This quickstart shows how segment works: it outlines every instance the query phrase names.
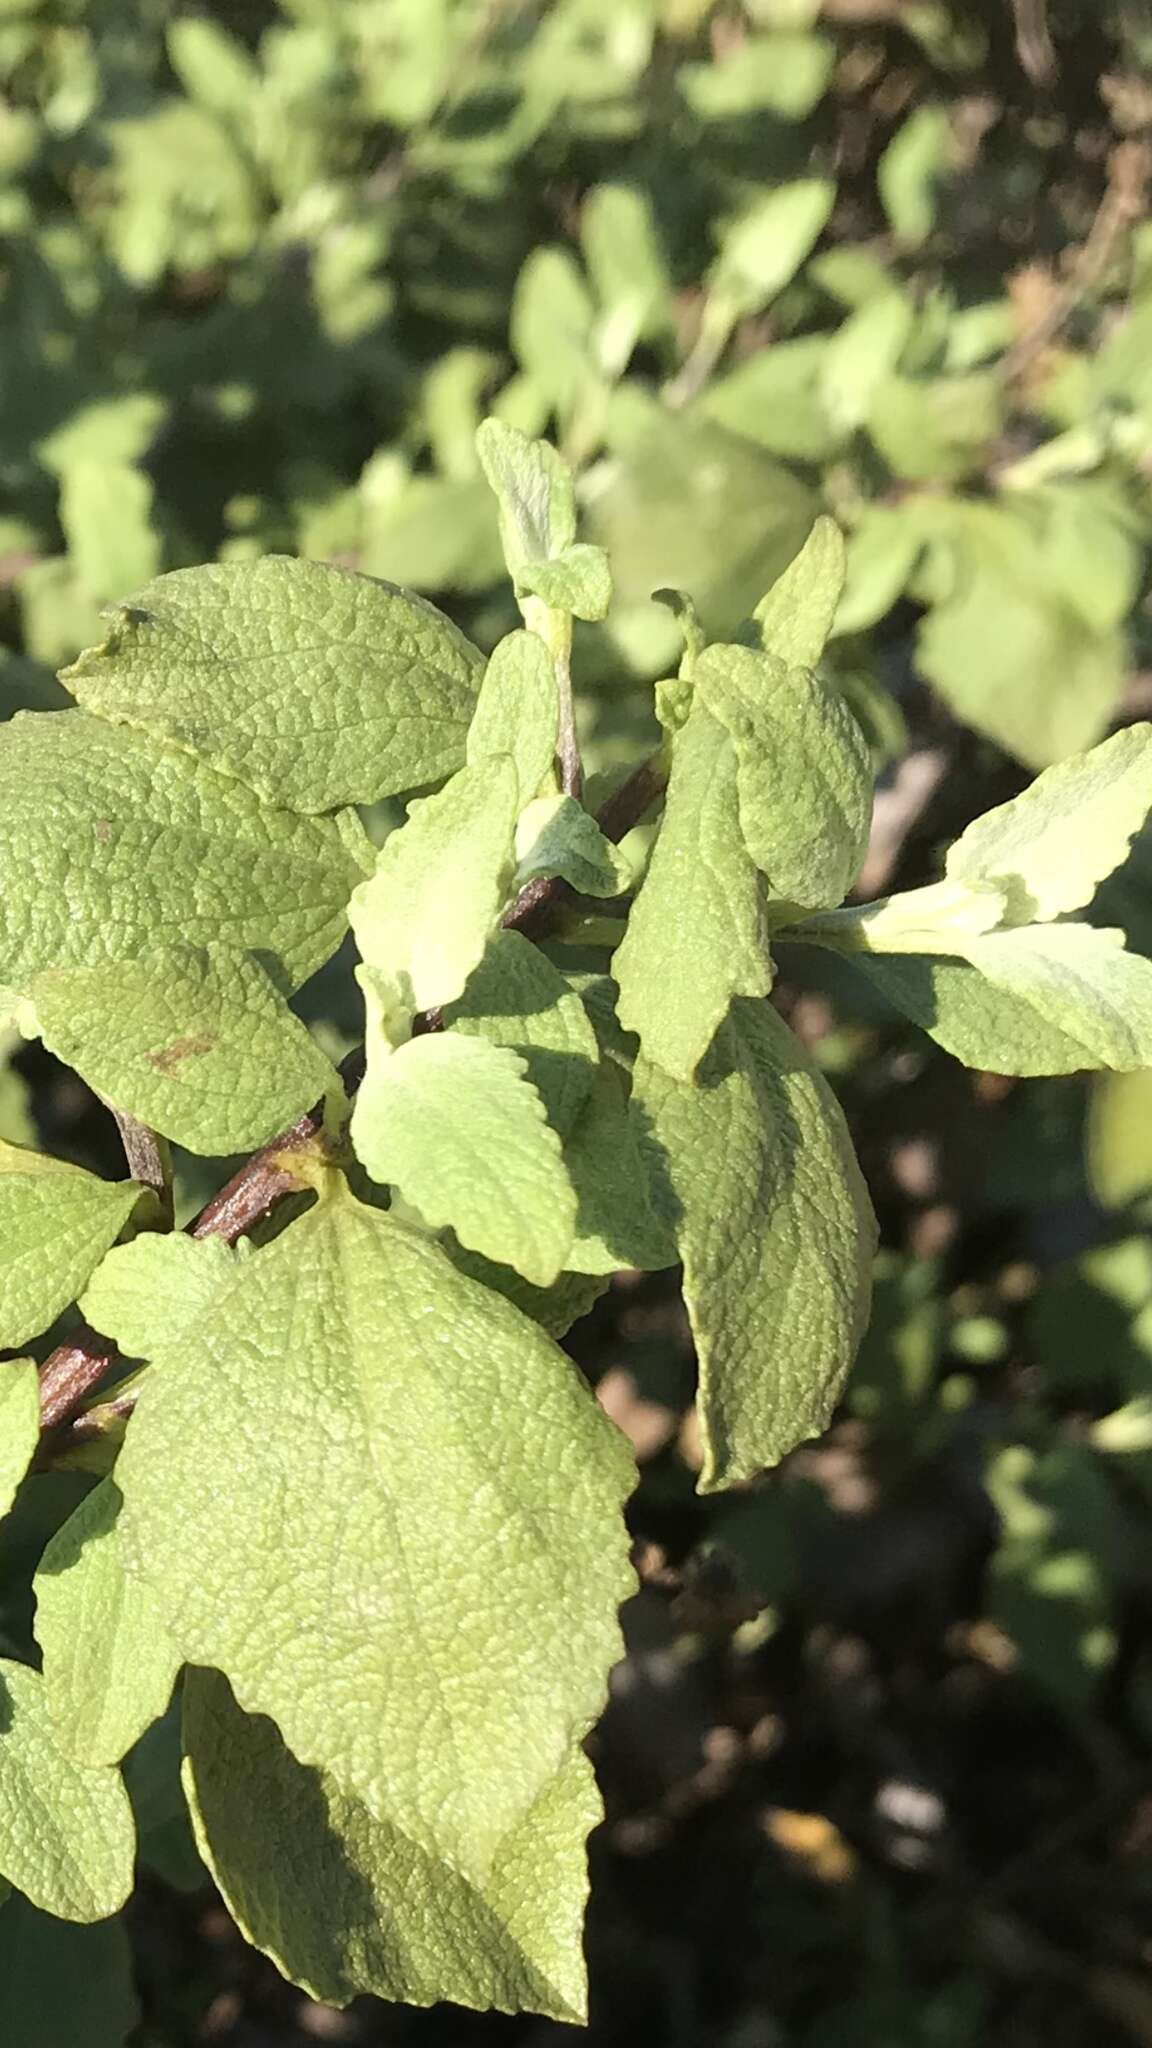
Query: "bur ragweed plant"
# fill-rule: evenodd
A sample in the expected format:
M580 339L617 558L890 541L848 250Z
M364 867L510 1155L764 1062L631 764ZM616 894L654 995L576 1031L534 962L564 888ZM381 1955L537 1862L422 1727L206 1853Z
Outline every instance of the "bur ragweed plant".
M698 1358L705 1491L747 1481L828 1422L867 1320L875 1222L842 1113L825 1078L769 1000L778 943L829 948L961 1060L1015 1075L1152 1066L1152 965L1083 914L1152 808L1152 728L1137 724L1057 767L962 834L930 887L846 908L868 841L873 773L862 730L818 665L844 586L844 545L825 518L733 642L712 645L679 592L684 658L655 694L664 740L592 810L585 805L572 690L573 621L602 619L612 592L608 554L578 539L572 475L551 447L490 420L478 441L523 622L487 659L422 597L342 569L279 557L165 574L113 608L106 637L63 674L76 709L22 714L0 730L0 970L8 1012L114 1107L133 1178L114 1182L12 1144L0 1148L0 1343L19 1353L77 1302L86 1320L47 1356L0 1363L0 1511L10 1510L30 1468L81 1463L93 1484L50 1540L34 1580L41 1663L0 1663L0 1875L42 1912L83 1923L114 1915L132 1888L136 1829L120 1765L180 1692L184 1791L200 1853L247 1938L318 1998L339 2004L359 1993L582 2017L586 1838L600 1812L584 1744L620 1648L616 1611L632 1585L623 1509L635 1476L626 1445L556 1342L618 1269L680 1267ZM352 928L365 1041L338 1072L290 1004ZM185 1231L172 1227L169 1146L252 1155ZM377 851L356 809L404 795L408 811ZM620 845L660 813L646 865Z

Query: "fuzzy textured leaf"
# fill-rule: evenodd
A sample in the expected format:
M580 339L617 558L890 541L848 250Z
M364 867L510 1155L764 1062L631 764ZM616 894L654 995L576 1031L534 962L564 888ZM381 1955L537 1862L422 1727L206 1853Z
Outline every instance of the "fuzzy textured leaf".
M552 559L521 564L516 573L517 590L539 596L549 607L567 612L584 621L599 621L607 615L612 598L612 583L608 556L602 548L588 543L574 543Z
M268 955L297 986L336 950L346 926L346 899L364 873L335 820L300 817L264 804L247 785L208 766L172 745L77 711L20 715L0 728L0 981L20 989L40 970L115 961L170 944L218 944Z
M39 1436L39 1384L36 1362L28 1357L0 1362L0 1519L7 1513L36 1450Z
M551 771L556 749L559 703L554 665L542 640L534 633L519 631L505 637L493 651L485 672L467 738L467 762L469 767L504 754L514 760L518 783L518 810L534 799Z
M676 1238L657 1211L650 1182L650 1162L643 1151L640 1132L630 1112L623 1077L614 1065L606 1061L597 1074L589 1100L565 1150L565 1162L578 1198L576 1241L568 1256L569 1267L580 1272L607 1274L623 1269L659 1270L678 1262Z
M261 1145L339 1085L332 1065L253 956L221 948L182 946L123 962L59 969L33 977L27 989L45 1045L107 1099L177 1143L202 1154L223 1154Z
M520 888L535 877L560 875L581 894L608 898L625 892L631 879L632 867L600 830L593 816L571 795L538 798L521 814L516 831L517 872L515 881Z
M463 997L444 1014L454 1033L479 1036L498 1046L509 1047L524 1059L527 1077L543 1099L549 1122L563 1139L569 1135L587 1100L600 1054L596 1036L583 1003L562 975L538 948L515 931L499 931L491 938L483 956L469 978Z
M990 881L1006 888L1009 920L1015 925L1045 921L1090 903L1098 884L1124 862L1134 837L1152 810L1152 725L1143 722L1121 731L1088 752L1048 767L1021 795L978 818L951 847L945 865L948 878L974 884Z
M119 1528L121 1497L114 1480L106 1478L89 1493L48 1544L33 1583L37 1602L36 1635L44 1656L44 1691L56 1741L75 1762L92 1766L118 1764L151 1723L165 1712L182 1661L145 1582L125 1572Z
M518 775L510 755L487 757L459 772L439 793L412 806L406 823L385 842L373 875L353 894L349 915L389 1042L395 1029L402 1035L413 1014L457 1000L498 922L512 878L512 843L519 798Z
M478 430L476 446L484 474L498 501L501 534L508 568L514 577L524 564L536 564L562 554L575 540L576 520L572 475L566 463L548 443L533 439L495 419L487 419Z
M296 1762L270 1719L243 1714L224 1679L214 1672L190 1672L184 1690L185 1781L200 1850L245 1936L316 1998L341 2007L360 1992L419 2006L445 1999L471 2007L534 2011L577 2024L585 2017L581 1937L587 1885L584 1839L601 1815L591 1768L576 1750L497 1847L491 1869L475 1883L344 1791L332 1777Z
M697 1348L705 1458L700 1487L709 1492L750 1478L827 1425L867 1321L876 1233L871 1207L839 1105L807 1054L770 1005L737 1000L693 1087L677 1083L643 1058L636 1067L636 1095L653 1131L666 1214L678 1238L684 1269L684 1292Z
M577 1201L564 1165L559 1136L547 1123L545 1105L527 1077L527 1064L516 1052L479 1037L442 1033L416 1038L371 1064L356 1099L351 1136L358 1156L374 1180L396 1187L434 1230L450 1225L466 1247L511 1265L536 1287L554 1283L573 1244Z
M120 1233L143 1191L135 1181L110 1182L52 1157L0 1142L0 1346L13 1349L45 1330L65 1306L76 1299L92 1272Z
M633 908L625 938L614 955L613 972L620 988L619 1017L624 1028L638 1033L648 1057L677 1078L689 1080L736 995L766 996L771 976L759 878L742 841L738 808L736 753L725 730L703 705L697 705L676 740L664 817L648 871Z
M126 1562L151 1584L185 1660L223 1670L246 1711L272 1715L297 1758L325 1769L374 1816L471 1880L483 1880L509 1830L525 1818L599 1708L620 1641L614 1608L632 1584L620 1508L635 1476L626 1448L564 1356L516 1310L456 1271L438 1246L337 1187L269 1245L236 1262L212 1296L173 1323L170 1300L188 1281L183 1255L156 1306L154 1357L118 1466Z
M764 650L783 662L788 669L813 669L824 651L844 588L846 573L846 550L841 530L831 518L821 515L800 552L756 607L754 615Z
M35 1905L64 1919L88 1923L109 1916L123 1904L132 1888L135 1832L130 1804L117 1770L78 1765L60 1748L48 1712L41 1675L22 1665L0 1658L0 1873Z
M1009 929L966 940L962 957L853 955L853 963L894 1003L951 1053L972 1068L1011 1075L1053 1075L1091 1069L1129 1071L1152 1066L1152 961L1124 949L1123 932L1071 923Z
M410 592L328 564L273 555L250 563L226 563L173 571L147 584L114 608L107 638L63 672L62 679L84 709L165 738L243 780L272 803L310 813L371 801L440 779L460 765L483 665L482 656L437 608Z
M807 669L787 669L774 657L738 646L715 645L702 652L692 678L697 696L732 738L737 758L740 825L745 841L773 896L817 909L841 904L858 874L867 848L872 812L872 771L868 746L861 729L842 696Z

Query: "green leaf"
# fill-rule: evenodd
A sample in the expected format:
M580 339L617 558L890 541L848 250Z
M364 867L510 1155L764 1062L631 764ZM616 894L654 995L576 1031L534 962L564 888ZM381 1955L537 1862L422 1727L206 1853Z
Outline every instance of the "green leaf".
M648 1160L643 1150L639 1126L630 1113L623 1075L608 1061L596 1073L590 1098L566 1146L564 1157L579 1202L575 1243L568 1255L568 1265L576 1271L606 1275L622 1269L658 1270L678 1263L677 1241L655 1206Z
M440 792L411 806L405 825L386 839L373 875L356 889L349 907L350 921L365 965L358 975L371 1004L370 1014L389 1043L405 1035L413 1014L457 1000L498 922L512 881L514 828L519 802L518 773L511 755L490 756L460 771Z
M1152 1066L1152 962L1124 949L1124 933L1071 923L1010 929L966 939L961 959L853 954L853 965L949 1052L973 1068L1011 1075L1053 1075L1091 1069L1130 1070Z
M164 1329L170 1341L191 1321L233 1275L235 1264L251 1254L247 1239L231 1249L217 1236L198 1241L180 1233L169 1235L146 1234L113 1249L94 1274L81 1300L82 1312L91 1325L106 1337L114 1332L121 1349L131 1358L146 1358L156 1342L158 1304L163 1303Z
M462 998L446 1012L444 1021L456 1034L477 1035L496 1045L510 1048L524 1059L528 1078L545 1103L548 1120L563 1140L569 1135L588 1098L599 1056L597 1039L583 1003L559 971L536 946L514 931L498 931L490 940L482 958L470 976Z
M564 414L572 407L592 369L593 303L578 263L569 251L558 247L540 247L528 256L517 279L510 315L510 340L517 362L552 406Z
M684 1086L643 1059L637 1064L635 1098L651 1124L668 1217L677 1234L684 1266L684 1293L697 1349L705 1456L701 1490L714 1491L748 1479L827 1426L867 1321L876 1226L840 1107L812 1061L769 1004L737 1001L694 1085Z
M60 1748L49 1716L42 1677L23 1665L0 1658L0 1873L36 1906L63 1919L84 1922L102 1919L117 1911L132 1890L135 1839L131 1808L117 1770L78 1765Z
M541 598L549 607L570 613L585 621L598 621L606 616L611 603L612 583L608 558L603 549L587 543L575 543L550 560L523 563L516 571L516 590L531 593Z
M730 735L736 751L740 828L751 856L766 878L772 896L814 907L833 907L843 900L859 872L867 848L872 814L872 767L866 739L842 695L807 669L787 669L776 658L743 647L720 645L707 648L696 663L692 682L698 699Z
M579 221L583 254L601 312L597 333L597 354L606 373L612 376L624 368L638 340L659 335L671 324L673 301L671 282L650 199L640 187L614 183L595 186L584 200Z
M109 1182L55 1158L0 1142L0 1346L13 1349L42 1332L78 1294L129 1218L143 1191L136 1181Z
M1098 883L1120 866L1152 807L1152 724L1142 723L1123 730L1086 753L1051 766L1018 797L975 820L949 850L944 870L950 879L976 884L991 882L1006 888L1009 920L1015 924L1042 922L1090 903Z
M613 973L620 989L619 1016L623 1027L638 1034L648 1058L682 1080L690 1080L735 995L766 996L771 977L760 881L743 842L737 798L737 758L727 732L702 704L697 704L675 741L665 813L646 876L631 913L625 937L614 956Z
M883 153L876 174L882 203L896 238L906 248L917 248L925 242L935 226L937 207L937 185L954 149L952 110L942 105L928 105L911 112Z
M609 1278L602 1275L589 1275L565 1270L549 1289L534 1288L509 1266L487 1260L459 1245L449 1233L444 1242L444 1250L458 1270L509 1301L551 1337L561 1339L581 1317L587 1314L608 1288Z
M508 568L514 577L525 564L536 564L560 555L575 541L576 519L572 475L566 463L548 443L532 439L495 419L487 419L477 432L477 448L484 474L498 501L501 534Z
M493 651L485 671L467 739L467 765L473 766L502 754L513 757L518 783L517 809L521 810L535 797L551 774L556 750L559 704L555 668L543 641L533 632L519 631L505 637Z
M372 1063L356 1098L351 1133L357 1154L374 1181L395 1186L433 1230L451 1225L464 1246L512 1266L534 1285L545 1288L555 1281L573 1244L577 1201L563 1163L560 1139L547 1123L544 1102L527 1078L527 1064L515 1051L484 1039L445 1032L412 1039L390 1055Z
M754 615L764 650L791 668L815 668L824 650L843 590L846 570L845 544L838 525L825 515L817 520L804 546L756 607Z
M44 1692L56 1742L75 1762L92 1766L118 1764L152 1722L164 1714L182 1661L146 1583L125 1571L119 1524L121 1497L115 1482L107 1477L88 1495L46 1547L34 1580L37 1605L36 1635L44 1656Z
M39 1436L39 1384L36 1362L28 1357L0 1362L0 1518L7 1514L37 1448Z
M661 587L690 592L707 632L714 638L732 637L774 579L785 569L807 537L818 509L811 487L754 443L705 417L656 409L619 455L598 465L585 507L588 536L607 550L617 594L608 626L628 651L639 632L662 631L661 647L678 645L665 617L650 595ZM655 655L651 674L666 656Z
M335 952L346 925L347 894L364 873L333 820L301 817L265 805L242 781L221 774L172 746L79 711L20 715L0 728L0 981L20 989L41 969L101 964L172 944L222 945L272 956L296 986Z
M828 220L837 190L830 180L813 178L793 181L763 195L725 231L720 253L708 276L709 291L739 318L761 311L785 288L813 247Z
M27 987L44 1043L102 1096L174 1141L200 1154L219 1155L261 1145L339 1086L334 1068L254 957L223 948L179 946L124 962L50 971L33 977Z
M270 1719L243 1714L224 1679L210 1671L189 1673L184 1692L185 1781L200 1849L245 1936L315 1998L341 2006L360 1993L422 2006L444 1999L473 2008L539 2012L577 2024L585 2017L581 1935L587 1885L584 1837L601 1816L591 1768L577 1750L544 1787L525 1816L501 1840L484 1878L470 1882L445 1859L370 1812L330 1776L296 1762Z
M140 2018L133 1982L131 1946L122 1920L117 1917L83 1928L44 1914L15 1894L0 1908L0 2038L11 2048L99 2048L125 2048Z
M460 765L482 667L480 654L436 608L411 593L323 563L272 556L171 572L146 585L115 608L106 641L83 654L61 677L85 709L165 738L246 782L273 803L309 813L376 799L440 779Z
M83 591L101 602L155 574L160 565L162 543L153 525L153 486L148 476L128 463L89 458L72 461L63 471L59 512L70 555Z
M515 885L519 888L536 877L561 876L581 894L597 897L615 897L626 891L632 880L631 864L603 834L594 819L576 798L567 795L538 798L521 813L516 832L517 871Z
M211 1298L170 1314L188 1276L185 1255L174 1261L167 1294L155 1299L153 1358L117 1468L127 1565L150 1583L185 1660L224 1671L246 1711L271 1715L296 1757L327 1771L374 1816L475 1883L484 1881L503 1838L527 1815L602 1705L608 1668L620 1651L615 1606L632 1585L620 1508L635 1476L627 1450L566 1358L514 1308L457 1272L434 1241L355 1201L339 1184L269 1245L236 1262Z

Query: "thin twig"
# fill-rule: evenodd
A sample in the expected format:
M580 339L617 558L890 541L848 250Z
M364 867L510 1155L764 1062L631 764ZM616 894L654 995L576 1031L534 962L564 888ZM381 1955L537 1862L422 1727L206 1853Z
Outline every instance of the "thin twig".
M161 1214L167 1225L171 1226L173 1197L171 1155L168 1141L105 1098L101 1097L117 1124L130 1176L153 1191L160 1206Z
M304 1183L284 1162L285 1156L320 1146L324 1140L324 1107L322 1103L253 1155L186 1228L196 1240L217 1235L232 1245L257 1226L283 1196L300 1191ZM115 1346L85 1327L49 1356L40 1374L41 1447L77 1415L120 1355ZM663 753L641 764L598 812L599 827L614 843L623 838L660 796L668 778ZM523 890L503 920L505 927L535 938L547 932L556 913L569 899L568 885L557 877L534 881ZM349 1096L354 1094L364 1073L364 1048L356 1048L341 1065L340 1077ZM436 1021L431 1014L416 1025L436 1029Z

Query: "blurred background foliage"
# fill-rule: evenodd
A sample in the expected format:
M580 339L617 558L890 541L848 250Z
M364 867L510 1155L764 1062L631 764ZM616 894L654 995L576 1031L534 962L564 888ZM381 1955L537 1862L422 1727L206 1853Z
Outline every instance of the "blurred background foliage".
M929 880L950 836L1041 768L1152 706L1152 221L1152 7L1147 0L72 0L0 0L0 712L67 703L54 670L100 634L99 609L163 568L282 550L345 563L431 593L484 645L514 616L472 438L483 412L556 437L579 470L587 533L611 547L617 598L604 626L581 629L582 725L591 767L607 776L653 733L650 686L678 645L654 587L687 587L712 635L731 633L826 508L849 535L850 579L827 663L870 734L880 779L866 894ZM1152 1075L1023 1083L964 1072L812 954L784 963L779 998L846 1101L884 1228L874 1325L834 1429L756 1489L698 1501L690 1351L676 1298L663 1280L623 1274L568 1341L642 1460L633 1518L643 1585L627 1614L629 1651L596 1743L609 1817L594 1846L592 2043L681 2048L1075 2048L1152 2040ZM7 2048L169 2048L205 2042L545 2043L570 2029L459 2013L315 2008L244 1947L204 1883L179 1813L170 1730L160 1727L132 1759L143 1846L141 1889L123 1924L62 1929L14 1901L0 1911L0 2038ZM40 1049L0 1046L0 1131L110 1171L121 1171L107 1113ZM0 1638L27 1650L28 1613L12 1587L86 1478L56 1471L23 1489L0 1607ZM1109 887L1106 914L1152 952L1152 838ZM355 1017L343 962L306 995L309 1018L346 1045ZM220 1169L185 1160L181 1201L191 1207Z

